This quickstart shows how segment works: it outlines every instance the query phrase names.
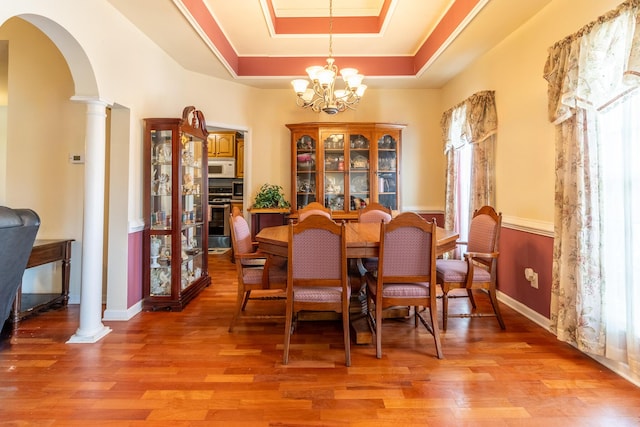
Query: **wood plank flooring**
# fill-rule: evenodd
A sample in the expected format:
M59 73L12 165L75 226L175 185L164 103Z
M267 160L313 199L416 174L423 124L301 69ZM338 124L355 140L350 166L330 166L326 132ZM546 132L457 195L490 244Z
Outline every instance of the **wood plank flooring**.
M432 339L422 327L414 329L412 320L385 320L382 360L376 359L374 345L352 345L352 367L345 367L340 322L302 322L292 337L290 364L282 365L283 321L241 320L231 335L227 331L235 297L235 269L227 255L211 256L213 283L181 312L142 312L127 322L104 322L114 330L97 344L65 344L78 327L78 306L51 311L23 320L17 333L0 343L0 425L75 426L395 426L640 426L640 389L569 346L556 340L554 336L503 305L502 309L508 330L502 332L494 318L449 319L449 330L441 335L445 358L436 360ZM284 310L282 301L252 302L246 310ZM451 311L466 309L466 298L450 302Z

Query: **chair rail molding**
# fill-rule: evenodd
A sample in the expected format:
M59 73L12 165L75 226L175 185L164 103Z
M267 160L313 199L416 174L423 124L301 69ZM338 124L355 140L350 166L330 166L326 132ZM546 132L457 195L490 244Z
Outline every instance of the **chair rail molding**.
M554 237L554 224L549 222L535 220L524 218L509 216L503 216L502 227L511 229L540 235L548 237Z

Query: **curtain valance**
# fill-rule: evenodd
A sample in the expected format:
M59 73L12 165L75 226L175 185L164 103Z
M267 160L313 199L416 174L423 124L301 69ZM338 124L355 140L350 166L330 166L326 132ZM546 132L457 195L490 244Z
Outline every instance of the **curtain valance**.
M640 85L640 26L638 22L640 7L640 0L631 0L623 3L619 7L586 26L578 32L562 40L550 48L544 71L544 77L548 83L548 113L550 122L558 124L573 116L576 108L599 110L605 108Z
M441 120L441 128L443 131L444 151L446 152L452 149L457 149L468 143L479 143L497 132L497 114L495 102L495 91L482 91L471 96L461 103L443 113Z

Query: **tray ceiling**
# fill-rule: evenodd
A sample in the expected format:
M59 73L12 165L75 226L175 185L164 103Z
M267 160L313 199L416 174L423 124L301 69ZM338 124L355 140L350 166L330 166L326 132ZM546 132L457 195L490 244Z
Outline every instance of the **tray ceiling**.
M323 64L329 52L329 0L108 0L113 6L186 69L196 72L261 88L290 88L290 79L306 75L304 70L308 65ZM364 83L371 88L438 88L503 39L543 8L550 0L354 0L333 0L333 54L339 67L357 67L366 77Z

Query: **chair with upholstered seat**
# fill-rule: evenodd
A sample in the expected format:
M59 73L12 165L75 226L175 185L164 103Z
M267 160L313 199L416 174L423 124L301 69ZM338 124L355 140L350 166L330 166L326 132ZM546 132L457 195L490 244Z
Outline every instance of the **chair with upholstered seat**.
M506 328L500 312L496 294L496 282L499 240L502 217L492 206L484 206L474 212L470 225L466 252L464 254L464 259L440 259L436 261L437 282L442 287L443 331L447 329L447 321L449 317L466 317L495 316L502 330ZM469 297L472 307L472 313L450 314L448 310L448 298ZM477 289L487 292L493 309L493 313L476 313L476 303L472 291ZM465 289L467 294L459 295L450 295L449 292L454 289Z
M257 249L257 244L251 241L250 227L238 208L234 207L230 220L231 237L238 282L236 307L229 328L229 332L233 331L235 323L244 311L249 300L263 300L284 299L284 291L286 287L286 259L277 259L262 252ZM245 315L241 317L256 318L269 318L278 317L282 318L282 314ZM263 291L260 296L256 297L251 296L253 291Z
M331 213L330 209L326 208L318 202L311 202L303 208L298 211L298 221L302 221L311 215L321 215L331 219Z
M358 222L363 223L387 223L391 221L392 217L391 210L388 208L378 203L374 202L359 210L358 211ZM368 271L372 271L377 268L378 258L358 258L356 262L360 274L363 275Z
M418 327L418 319L433 336L437 358L443 357L439 334L438 323L435 275L436 227L434 223L427 221L414 212L407 212L399 215L386 224L381 224L378 267L376 271L366 273L365 278L367 286L367 310L374 327L376 343L376 358L382 358L383 309L397 306L413 306L415 328ZM430 325L423 316L420 307L428 308L430 316Z
M288 254L288 271L286 313L283 364L288 364L290 341L295 324L294 319L300 311L334 311L342 314L342 324L344 341L346 366L350 366L350 335L349 312L350 288L347 274L346 241L345 225L336 223L332 220L321 215L312 215L297 224L290 224Z
M383 222L388 223L392 218L391 210L379 203L373 202L363 208L358 210L358 222L369 223L378 223Z

